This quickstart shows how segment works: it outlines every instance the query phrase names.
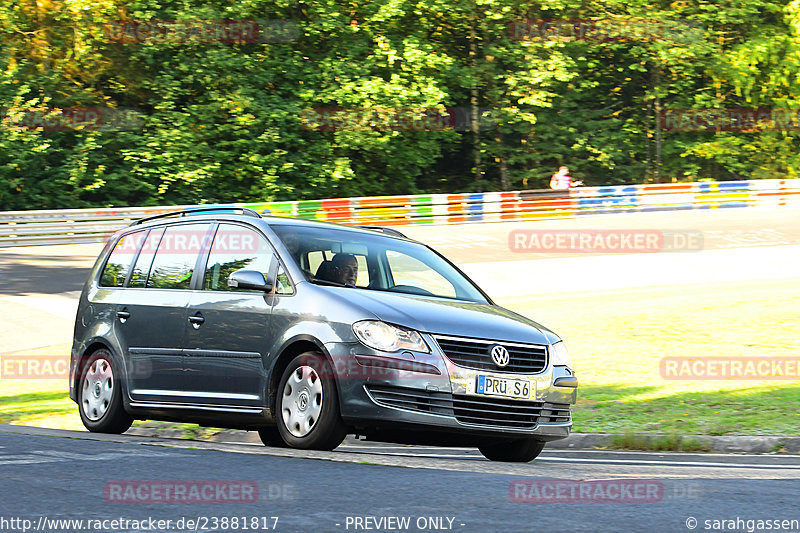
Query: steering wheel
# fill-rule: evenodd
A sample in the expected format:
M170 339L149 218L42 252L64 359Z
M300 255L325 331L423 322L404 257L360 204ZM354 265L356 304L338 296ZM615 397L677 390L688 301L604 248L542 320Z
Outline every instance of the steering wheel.
M396 285L388 289L393 292L398 292L407 294L411 294L431 296L435 296L435 294L425 289L418 287L410 285Z

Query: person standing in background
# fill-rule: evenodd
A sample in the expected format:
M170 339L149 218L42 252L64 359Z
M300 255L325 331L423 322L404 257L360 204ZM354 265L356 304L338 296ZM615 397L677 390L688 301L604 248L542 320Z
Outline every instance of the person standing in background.
M553 174L550 181L550 188L556 190L564 190L583 185L583 181L573 181L571 177L568 175L569 171L568 167L564 166L561 166L557 173Z

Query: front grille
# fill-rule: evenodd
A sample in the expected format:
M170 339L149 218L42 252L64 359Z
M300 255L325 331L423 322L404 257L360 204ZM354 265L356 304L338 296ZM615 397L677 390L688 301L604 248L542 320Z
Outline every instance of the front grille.
M453 396L454 415L460 422L464 423L499 426L510 428L525 429L532 428L540 423L570 422L569 404L559 404L531 401L519 401L496 398L485 398L466 396Z
M449 360L459 366L471 369L498 372L534 374L542 372L547 366L547 348L544 346L515 344L483 340L435 336L435 340ZM490 349L497 344L503 346L508 350L510 358L509 364L505 367L497 367L490 356Z
M569 404L559 404L543 402L509 400L458 395L454 396L448 393L418 391L410 389L391 387L372 387L365 387L375 401L380 405L419 412L453 416L460 422L467 424L474 424L515 429L530 429L540 423L567 423L571 421Z
M429 413L440 414L452 416L453 412L452 408L453 406L451 394L447 393L420 391L411 389L384 387L367 387L368 391L376 402L384 406L393 407L414 411Z

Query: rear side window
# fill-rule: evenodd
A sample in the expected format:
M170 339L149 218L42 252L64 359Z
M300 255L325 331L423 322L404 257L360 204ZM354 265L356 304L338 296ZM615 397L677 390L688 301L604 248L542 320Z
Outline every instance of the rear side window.
M106 287L122 287L130 269L133 260L146 233L145 231L138 231L124 236L117 242L107 261L100 279L100 285Z
M239 269L255 270L260 272L267 278L273 255L273 251L265 239L256 232L246 227L232 224L220 224L216 233L209 255L205 272L203 287L205 290L224 291L243 290L237 288L229 287L227 281L230 274Z
M164 228L157 228L150 231L146 238L135 264L129 283L129 287L140 288L144 288L146 284L156 250L164 232Z
M146 284L146 288L177 289L189 289L195 265L201 246L209 228L209 224L183 224L167 228L159 243Z

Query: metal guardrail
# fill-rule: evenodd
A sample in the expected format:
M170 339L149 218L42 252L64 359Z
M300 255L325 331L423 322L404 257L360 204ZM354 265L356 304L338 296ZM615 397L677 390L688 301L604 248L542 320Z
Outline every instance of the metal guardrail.
M800 179L772 179L728 182L705 182L577 188L565 191L543 190L350 198L259 203L219 204L218 207L229 206L246 207L267 215L285 216L361 225L455 224L459 223L528 220L571 217L605 213L763 206L776 208L800 204ZM140 218L198 206L182 206L0 212L0 247L57 244L69 244L102 242L115 232Z
M0 212L0 247L34 245L61 244L72 244L102 242L119 229L127 226L137 219L156 214L166 213L184 207L182 206L164 206L166 207L62 210L12 211Z

